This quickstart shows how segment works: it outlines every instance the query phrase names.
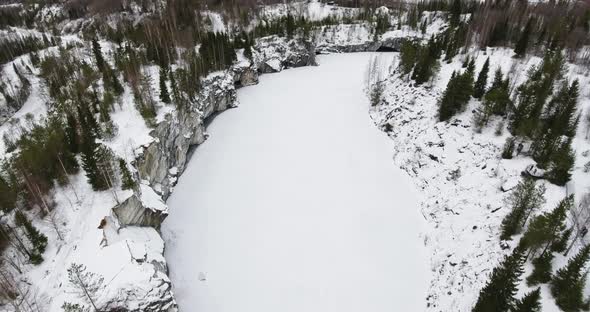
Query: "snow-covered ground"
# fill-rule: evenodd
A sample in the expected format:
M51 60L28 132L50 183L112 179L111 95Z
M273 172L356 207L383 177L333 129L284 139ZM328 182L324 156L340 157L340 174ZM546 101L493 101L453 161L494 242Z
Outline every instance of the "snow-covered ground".
M429 275L427 254L421 234L426 224L419 210L419 196L406 174L395 167L392 158L394 148L390 140L376 128L368 113L369 104L364 89L365 70L372 54L363 53L320 56L320 66L294 69L261 77L260 84L239 90L240 107L217 116L208 129L212 137L198 148L169 200L170 214L163 226L167 257L179 307L185 311L418 311L423 310ZM387 68L390 54L381 68Z
M492 270L512 249L502 249L499 237L501 221L511 208L505 201L510 193L501 191L501 186L520 181L522 172L527 165L534 163L531 157L521 155L509 160L500 157L503 144L509 135L505 122L496 116L480 134L474 130L471 123L473 112L481 103L472 99L466 110L456 116L449 122L438 122L437 114L438 102L454 70L460 70L465 56L458 56L450 64L443 63L437 76L426 86L414 87L412 83L398 74L391 75L384 83L386 87L383 104L371 110L371 115L378 125L391 125L390 135L396 150L394 162L408 173L417 188L423 196L420 209L429 225L424 237L430 252L429 256L432 275L427 298L428 311L470 311ZM590 190L590 180L582 168L589 160L590 143L584 139L587 123L583 122L579 127L574 145L576 150L576 162L570 183L565 187L559 187L544 181L537 182L546 186L546 204L542 206L541 211L551 211L559 201L576 189L576 201ZM510 72L511 81L519 86L527 79L526 73L531 66L540 62L538 56L521 60L512 58L513 50L504 48L489 48L485 51L472 50L469 54L476 59L476 73L480 71L486 58L490 58L490 73L500 66L504 73ZM570 64L566 67L569 80L579 79L581 85L588 85L590 78L577 66ZM541 290L544 311L558 311L547 285L542 285ZM590 90L581 87L578 108L582 115L590 109ZM553 263L553 270L561 268L568 260L557 256ZM524 282L520 286L518 297L531 290ZM498 125L503 122L502 135L495 135ZM518 236L509 243L513 247L518 241ZM522 279L527 277L531 270L527 263L527 272Z

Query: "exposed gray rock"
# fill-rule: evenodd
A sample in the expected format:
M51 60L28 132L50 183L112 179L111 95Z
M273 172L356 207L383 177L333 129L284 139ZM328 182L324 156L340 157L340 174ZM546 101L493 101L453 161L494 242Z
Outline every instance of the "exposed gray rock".
M191 147L200 144L205 141L206 137L204 125L204 120L216 112L235 106L236 98L233 73L229 73L211 75L202 81L203 88L196 102L188 107L180 109L172 114L168 115L164 121L157 125L150 135L157 139L144 149L137 162L141 179L147 180L154 190L165 199L169 196L171 188L177 177L171 176L169 170L177 167L179 175L184 170L189 152Z
M315 58L315 47L312 43L299 39L288 40L284 38L276 36L270 36L257 39L253 55L254 65L260 73L271 73L280 71L286 68L309 66L313 66L317 65Z
M317 46L316 50L318 54L339 53L371 52L381 51L400 52L401 46L405 40L411 40L411 38L401 38L395 37L393 38L388 38L378 41L367 41L362 43L350 44L335 44L325 43Z
M236 67L234 70L235 75L234 76L234 81L237 87L243 87L257 84L259 80L258 73L256 69L249 65L248 67Z
M118 221L123 225L140 225L151 226L156 225L155 218L150 214L148 209L145 209L137 195L134 194L126 200L121 203L113 208L113 211L117 217Z

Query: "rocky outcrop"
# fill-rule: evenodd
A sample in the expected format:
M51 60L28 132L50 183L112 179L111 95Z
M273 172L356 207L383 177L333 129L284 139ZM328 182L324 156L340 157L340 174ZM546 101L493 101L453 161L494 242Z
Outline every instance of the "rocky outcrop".
M156 229L160 228L161 224L168 214L168 210L166 205L150 186L142 183L136 193L112 209L117 218L121 226L126 226L130 225L137 226L145 226L152 227Z
M17 111L21 109L31 93L31 82L20 72L24 70L19 66L19 73L15 70L16 66L12 66L11 64L6 64L1 73L3 77L0 78L0 125L12 117Z
M145 180L153 189L165 199L169 196L176 179L184 170L191 148L204 142L207 136L205 132L205 120L217 113L237 105L236 87L252 85L258 83L258 72L263 73L279 71L285 68L315 65L315 51L312 44L299 40L288 40L274 36L259 39L254 49L253 62L243 61L237 64L228 71L215 73L208 76L201 81L202 89L196 101L185 108L178 110L167 116L165 120L157 125L151 134L156 139L146 147L136 161L141 179ZM276 67L272 70L268 69L268 63L277 63Z
M318 29L314 33L316 49L317 54L340 53L365 52L386 51L390 52L395 51L400 51L402 43L406 40L413 40L419 38L413 34L403 33L400 31L392 31L376 39L374 35L374 26L367 23L361 23L359 24L347 24L324 26Z
M386 38L382 40L377 41L369 40L361 43L351 44L323 44L318 46L316 50L318 54L341 53L368 52L399 52L401 48L402 43L406 40L412 40L407 38L394 37L392 38Z
M253 56L254 62L253 66L257 69L259 73L269 73L278 72L284 69L296 67L311 66L317 65L315 58L315 45L309 42L300 40L287 40L286 38L275 36L260 38L256 41L255 51Z
M150 145L146 146L137 161L138 168L141 179L145 180L153 189L165 199L169 196L171 189L176 181L176 175L181 174L185 167L190 148L205 141L206 137L204 124L204 120L216 112L235 106L236 94L234 83L234 76L232 72L212 74L201 82L203 87L196 102L174 112L166 117L164 121L158 124L151 134L156 139Z
M103 311L148 312L174 312L178 311L172 290L172 285L168 275L168 268L163 254L164 250L164 243L158 232L150 227L139 227L133 226L120 228L121 226L115 218L110 217L105 219L103 230L104 234L102 253L108 255L110 272L106 277L111 281L101 292L98 303Z

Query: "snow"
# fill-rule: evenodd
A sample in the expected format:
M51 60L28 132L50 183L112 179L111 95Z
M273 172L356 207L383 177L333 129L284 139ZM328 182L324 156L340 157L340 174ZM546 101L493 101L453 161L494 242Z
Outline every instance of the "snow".
M351 17L360 11L356 8L349 8L332 5L316 0L311 0L309 1L300 1L288 3L275 4L271 5L266 5L260 8L260 20L270 19L274 19L286 16L290 13L295 16L302 16L311 21L319 21L328 17Z
M202 16L207 20L207 18L210 23L211 31L217 33L224 33L227 31L222 17L221 14L215 12L209 11L203 11L205 12L201 12Z
M420 234L424 229L424 221L418 210L419 196L404 173L395 167L391 160L393 145L374 125L368 114L368 101L363 89L363 78L371 53L320 56L318 67L300 68L262 76L259 85L238 90L239 107L217 116L208 129L212 137L197 149L168 202L170 214L162 229L166 244L166 256L180 309L204 311L423 311L428 275L426 252Z
M135 160L136 154L135 149L140 146L146 146L155 139L150 135L150 130L145 123L143 118L135 106L135 101L130 87L125 84L124 92L118 100L119 105L115 105L115 109L111 114L111 118L114 124L117 128L117 134L113 139L102 142L120 157L129 161Z
M267 61L266 64L275 71L278 72L282 70L281 63L281 62L279 59L275 58L272 59Z
M149 185L147 181L142 181L140 184L141 195L141 199L143 206L154 211L160 211L167 212L168 208L159 195L155 193L155 192Z
M510 177L506 182L502 184L501 189L502 191L506 192L511 190L516 187L521 180L520 178L516 177Z

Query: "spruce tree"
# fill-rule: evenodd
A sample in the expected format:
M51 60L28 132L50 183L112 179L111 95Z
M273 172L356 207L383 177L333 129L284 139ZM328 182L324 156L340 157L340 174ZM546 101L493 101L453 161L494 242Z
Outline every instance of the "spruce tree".
M579 120L579 114L577 114L577 105L579 93L579 83L576 79L569 87L566 81L557 93L549 102L545 110L543 120L544 126L542 132L546 133L550 131L552 135L557 136L565 135L569 137L575 136Z
M527 230L521 239L525 245L530 251L533 254L540 249L542 249L542 254L550 250L551 245L560 238L560 233L565 230L565 222L568 211L574 206L574 199L573 194L560 201L553 211L544 213L535 217L530 223Z
M526 53L527 48L531 31L532 31L532 18L529 18L525 27L516 45L514 50L515 56L519 58L523 57Z
M453 0L450 10L450 23L451 27L455 27L459 25L461 14L461 9L462 3L461 5L461 0Z
M540 288L538 288L528 293L521 299L517 301L514 308L512 312L541 312L540 292Z
M544 195L545 189L543 185L536 187L535 182L532 178L524 178L513 191L509 198L509 202L512 207L511 211L503 220L501 226L501 234L500 239L505 240L509 239L514 235L521 232L522 229L528 218L534 210L538 209L544 202Z
M578 311L587 309L588 303L583 297L583 291L586 278L586 273L582 271L590 255L590 246L584 246L579 252L579 253L569 260L567 265L556 272L551 282L550 289L558 307L559 307L564 311Z
M439 103L439 121L446 121L459 112L463 111L473 92L473 66L468 65L464 73L462 74L453 73L447 85L447 87Z
M119 167L121 175L122 189L124 190L131 189L135 187L135 181L128 168L127 167L126 161L120 158L119 161Z
M96 62L98 69L102 72L104 72L105 62L102 53L100 45L96 38L92 38L92 50L95 57Z
M119 81L118 77L117 79L117 74L115 70L110 70L111 74L111 83L114 94L119 95L120 95L124 92L124 88L123 87Z
M438 113L440 121L445 121L449 119L459 110L457 106L458 99L457 98L458 89L458 85L457 81L458 77L456 72L453 72L451 77L444 92L439 104L439 108Z
M481 290L476 304L471 312L487 312L508 311L514 307L516 303L515 295L516 295L520 278L523 272L524 257L525 249L521 246L517 246L509 257L508 255L501 264L493 270L488 281L483 289Z
M489 57L488 57L485 62L479 74L474 86L474 92L473 97L479 99L484 95L487 83L488 74L489 68Z
M83 141L80 148L82 161L82 167L84 168L86 176L94 191L106 190L108 188L108 184L99 168L98 149L99 145L96 141L97 137L96 131L92 125L92 124L97 123L87 107L79 110L79 114L81 117L81 126Z
M534 267L533 271L530 276L527 277L526 282L527 280L527 285L532 286L542 283L547 283L551 280L552 268L552 261L554 257L551 252L545 252L545 253L534 259L532 263Z
M167 104L171 103L170 97L167 86L166 85L166 80L167 74L166 76L166 71L164 68L160 68L159 82L160 90L160 97L161 101Z
M502 153L502 158L505 159L512 159L514 151L516 138L512 137L508 137L504 145Z
M21 226L25 229L25 233L27 237L33 246L35 252L31 253L30 258L31 263L36 265L42 263L43 259L42 255L45 251L48 241L47 237L35 228L25 214L18 209L15 214L15 223L17 226Z
M79 152L79 144L78 125L76 119L73 114L68 113L66 116L66 126L65 130L66 134L67 145L70 152L75 154Z
M572 229L570 228L568 229L567 229L561 233L559 238L551 245L551 251L555 252L562 253L567 249L568 243L572 233Z
M10 183L9 179L3 177L0 170L0 211L8 212L15 208L16 204L17 196L17 192L15 188Z
M413 69L417 59L418 51L418 45L413 42L408 40L404 40L401 46L400 51L400 61L399 66L403 74L407 75L411 73Z
M440 51L439 42L433 37L431 37L428 42L425 48L421 47L419 50L418 56L416 64L412 73L412 78L417 84L421 84L425 83L431 79L435 74L439 67L438 60L439 59L441 50Z
M557 185L562 186L566 184L570 180L572 171L575 163L575 155L571 147L572 138L568 138L552 156L550 169L547 175L549 181Z

